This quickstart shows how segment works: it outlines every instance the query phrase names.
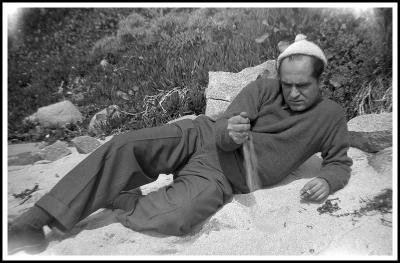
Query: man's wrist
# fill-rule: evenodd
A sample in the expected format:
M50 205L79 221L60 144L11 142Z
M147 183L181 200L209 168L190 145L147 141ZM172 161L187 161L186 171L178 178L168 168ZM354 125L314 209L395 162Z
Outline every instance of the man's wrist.
M323 179L327 184L329 188L329 194L331 194L331 190L332 188L330 183L329 180L323 177L318 176L317 178Z

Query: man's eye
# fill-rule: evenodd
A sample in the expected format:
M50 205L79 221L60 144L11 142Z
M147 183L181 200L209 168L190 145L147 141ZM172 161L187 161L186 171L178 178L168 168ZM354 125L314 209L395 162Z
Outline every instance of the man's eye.
M304 88L308 87L308 84L301 84L296 87L300 88Z

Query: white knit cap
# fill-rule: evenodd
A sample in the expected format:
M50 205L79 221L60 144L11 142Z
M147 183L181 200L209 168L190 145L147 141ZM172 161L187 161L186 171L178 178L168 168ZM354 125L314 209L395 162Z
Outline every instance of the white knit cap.
M319 46L318 46L312 42L308 41L303 38L296 38L296 41L287 47L278 57L276 67L277 65L278 72L281 63L283 59L289 56L296 54L302 54L316 57L317 58L322 60L325 68L327 65L327 59L324 53Z

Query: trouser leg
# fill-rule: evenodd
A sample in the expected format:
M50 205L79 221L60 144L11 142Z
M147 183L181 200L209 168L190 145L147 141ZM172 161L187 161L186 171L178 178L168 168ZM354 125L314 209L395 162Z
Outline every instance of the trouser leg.
M232 190L230 185L221 172L198 160L193 160L181 170L172 184L162 188L145 196L141 196L138 200L135 208L117 216L117 218L123 225L136 231L154 231L169 235L182 235L191 231L195 225L199 224L213 214L231 198L232 194Z
M92 213L112 202L119 192L128 186L137 187L156 180L160 173L171 173L183 165L194 152L197 146L197 132L190 120L185 120L174 124L128 132L117 136L97 149L69 172L52 188L50 192L41 198L36 204L46 211L56 219L57 226L65 230L69 230L78 222Z

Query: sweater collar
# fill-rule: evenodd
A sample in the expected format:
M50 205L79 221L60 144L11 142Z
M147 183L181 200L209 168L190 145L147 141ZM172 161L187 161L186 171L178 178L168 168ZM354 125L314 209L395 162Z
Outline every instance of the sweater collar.
M309 108L304 111L301 112L307 112L314 108L315 107L323 100L323 96L320 96L318 100ZM295 113L295 112L291 110L289 106L284 99L282 95L283 105L282 103L282 108L283 110L287 110L292 112Z

